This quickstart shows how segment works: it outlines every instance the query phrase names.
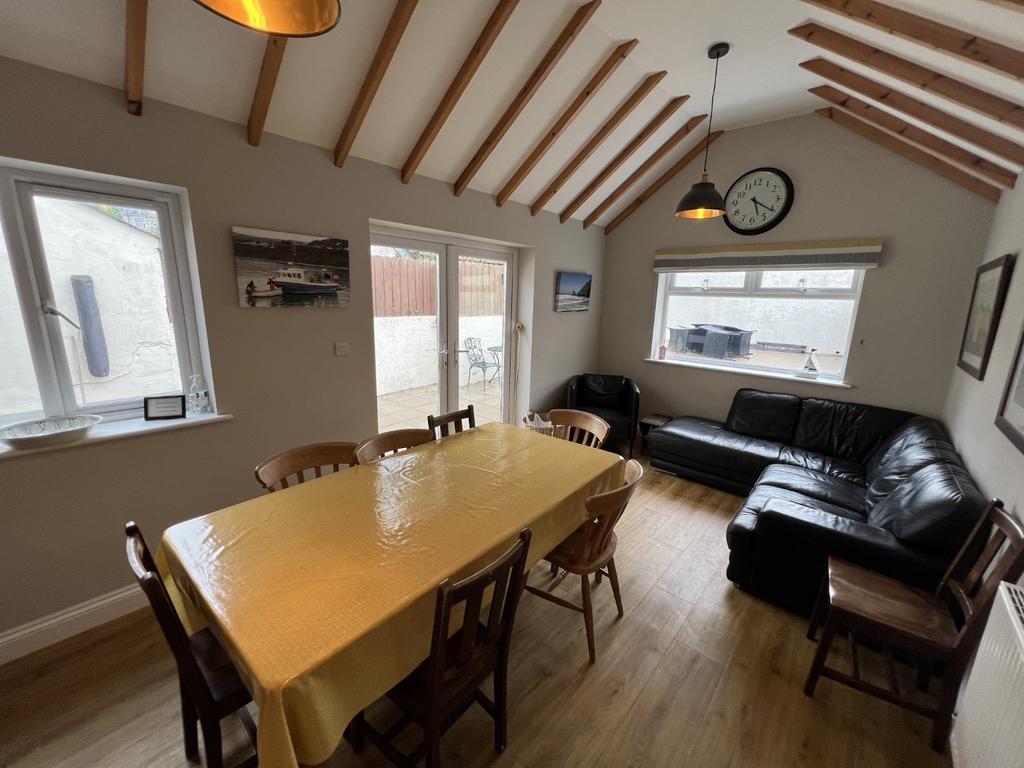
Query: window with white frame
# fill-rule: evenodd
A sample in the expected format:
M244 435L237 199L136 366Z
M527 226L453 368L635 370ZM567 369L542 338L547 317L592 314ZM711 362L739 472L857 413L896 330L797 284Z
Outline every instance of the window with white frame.
M110 419L140 417L144 396L183 393L192 375L205 373L200 346L201 323L197 314L188 249L185 191L141 182L116 181L64 169L0 160L0 358L4 360L0 377L0 424L30 417L99 413Z
M727 271L662 271L658 277L658 297L652 344L652 358L671 361L730 366L745 370L787 374L842 381L844 377L863 274L861 269L801 269L747 270Z

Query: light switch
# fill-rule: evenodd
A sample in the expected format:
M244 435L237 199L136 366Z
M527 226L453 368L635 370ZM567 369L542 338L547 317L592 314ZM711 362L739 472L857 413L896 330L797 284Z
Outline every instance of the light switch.
M335 356L348 356L350 353L350 346L348 342L336 342L334 346L334 352Z

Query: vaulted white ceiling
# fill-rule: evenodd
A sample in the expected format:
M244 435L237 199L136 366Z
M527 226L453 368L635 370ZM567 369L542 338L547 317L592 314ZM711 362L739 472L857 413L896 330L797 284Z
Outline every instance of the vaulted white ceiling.
M688 118L708 111L713 67L705 55L708 44L722 39L734 47L721 64L714 126L725 130L809 112L826 104L806 91L822 81L797 64L824 53L786 31L810 19L1016 102L1024 104L1024 83L795 0L605 0L469 186L491 195L497 192L613 48L622 41L637 37L639 45L565 131L511 197L529 205L648 72L667 70L668 74L544 207L558 213L673 96L689 94L692 98L573 215L581 220ZM144 95L245 125L267 38L220 19L190 0L150 0ZM495 0L420 0L352 150L353 155L400 168L494 7ZM392 0L343 0L340 25L322 37L289 41L265 130L332 150L394 6ZM448 182L457 178L581 0L522 0L417 171ZM125 0L3 0L0 4L0 54L120 88L124 79ZM890 4L1024 51L1024 14L996 0L885 0ZM838 63L1024 145L1024 133L832 54L823 54ZM604 224L697 141L705 128L703 124L598 220Z

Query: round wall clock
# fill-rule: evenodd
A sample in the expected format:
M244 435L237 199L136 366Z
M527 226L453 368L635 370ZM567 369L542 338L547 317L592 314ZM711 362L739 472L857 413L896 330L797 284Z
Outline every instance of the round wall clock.
M725 222L730 229L742 235L756 235L770 230L782 221L790 210L794 196L793 182L786 173L776 168L762 167L750 171L740 176L730 187L725 196L726 208Z

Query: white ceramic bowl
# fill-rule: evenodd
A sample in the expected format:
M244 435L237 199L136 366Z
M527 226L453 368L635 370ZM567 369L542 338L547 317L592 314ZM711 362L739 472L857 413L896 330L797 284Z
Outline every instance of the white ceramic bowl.
M102 417L97 415L77 415L36 419L15 423L0 427L0 441L15 449L31 449L75 442L83 438L91 428L102 421Z

